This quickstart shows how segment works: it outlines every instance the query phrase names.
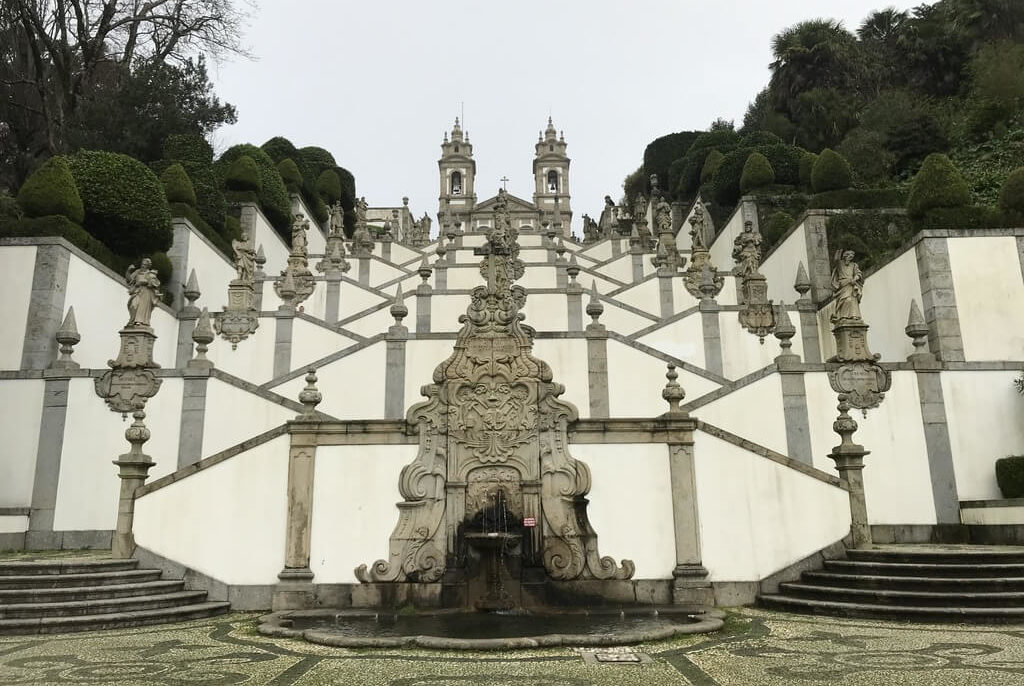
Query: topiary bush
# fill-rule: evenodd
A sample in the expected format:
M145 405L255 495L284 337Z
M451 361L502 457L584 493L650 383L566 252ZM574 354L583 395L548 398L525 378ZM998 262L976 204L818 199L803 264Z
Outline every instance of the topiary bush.
M213 150L209 143L199 134L176 134L167 137L164 143L162 164L167 165L177 162L182 165L191 180L196 197L195 206L197 212L209 226L219 232L223 232L227 205L221 187L221 183L213 169Z
M783 143L782 139L777 135L769 131L759 130L755 130L742 136L740 140L740 145L746 147L752 147L778 145Z
M825 148L819 155L813 166L811 174L811 188L818 193L849 188L852 182L852 173L849 163L840 154L829 148Z
M241 226L239 218L232 215L227 215L225 223L225 228L228 240L240 240L242 236Z
M913 219L918 228L927 229L957 229L964 230L994 228L1010 225L1002 213L994 207L967 205L960 207L940 207L929 209L921 216Z
M806 152L801 157L799 164L799 185L804 188L810 189L813 167L819 157L816 153Z
M895 253L917 230L905 215L868 211L839 213L829 216L826 225L827 244L831 246L841 246L856 251L861 268L865 270L882 263Z
M999 199L999 206L1011 221L1018 222L1024 221L1024 167L1019 167L1011 172L1001 188Z
M27 217L40 217L54 215L64 216L76 223L81 224L84 218L84 205L69 166L64 157L52 157L31 175L26 180L19 191L17 197L18 204Z
M331 169L325 169L319 176L316 182L316 190L325 203L332 205L340 200L342 191L340 177Z
M668 185L671 181L669 171L671 164L676 160L684 156L702 132L694 131L682 131L659 137L649 143L645 149L643 157L644 193L650 193L650 177L653 173L658 175L659 184L662 189L671 193L674 189Z
M692 198L697 191L701 183L701 173L711 150L716 149L724 156L737 147L740 137L735 131L728 129L719 129L703 133L697 138L683 156L672 163L669 168L668 188L675 191L677 199L683 200Z
M712 149L706 157L700 173L700 181L701 185L711 182L721 165L725 157L718 149Z
M0 237L9 236L13 237L30 236L56 236L64 238L101 263L119 272L122 260L118 260L108 247L91 235L79 225L62 215L50 215L37 218L24 217L19 219L8 219L0 220Z
M767 222L760 227L760 231L764 242L765 250L769 249L775 245L792 226L795 221L791 215L785 212L775 212L768 218Z
M229 148L214 165L215 171L226 181L230 167L239 158L245 155L253 159L259 171L260 187L257 192L261 209L278 233L290 239L291 211L291 203L288 192L274 162L266 152L260 148L249 144L240 144Z
M292 158L286 158L277 163L277 168L288 192L297 194L301 193L303 184L303 179L298 167Z
M1024 455L1010 456L996 460L995 465L996 480L1003 497L1008 499L1024 497Z
M232 191L251 191L258 194L262 187L262 181L260 171L255 161L249 155L243 155L231 163L224 180L225 188Z
M129 258L167 250L172 243L171 217L163 186L154 172L141 162L125 155L107 152L82 150L70 157L68 163L83 202L85 213L83 227L116 254Z
M913 218L921 218L932 209L964 207L970 204L971 196L967 183L948 157L940 153L933 153L927 157L912 182L910 192L907 199L907 212Z
M894 189L860 189L848 188L820 193L811 197L809 207L816 208L844 209L853 208L865 209L896 208L903 207L905 201L900 192Z
M759 152L753 152L748 157L743 168L740 180L740 191L745 194L770 185L775 182L775 172L767 158Z
M169 203L181 203L192 207L196 206L196 193L190 178L182 165L177 162L167 167L161 175L160 179L164 187L165 193Z
M173 295L167 288L172 276L173 266L167 254L163 252L158 252L149 256L151 260L153 268L156 272L162 286L161 290L163 303L170 305L173 301Z
M0 190L0 219L20 219L24 214L17 202L16 198L13 197L4 190Z
M757 151L765 156L770 163L775 174L775 183L796 186L799 182L800 177L799 173L800 163L806 151L796 146L779 143L779 144L757 146Z

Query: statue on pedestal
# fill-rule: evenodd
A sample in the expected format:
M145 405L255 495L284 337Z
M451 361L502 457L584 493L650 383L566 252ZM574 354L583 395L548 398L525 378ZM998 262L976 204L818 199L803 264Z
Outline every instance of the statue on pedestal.
M247 241L234 239L231 244L234 252L236 270L238 275L237 280L246 283L252 283L254 278L256 254Z
M835 297L836 307L830 321L835 324L844 320L854 320L861 321L860 301L862 297L864 280L860 268L853 260L855 255L852 250L836 251L835 258L835 266L832 272L831 285Z
M155 305L160 299L159 287L160 282L150 258L144 258L141 262L141 266L137 267L133 264L128 268L125 277L130 294L127 307L129 314L129 320L126 327L149 327L152 314Z

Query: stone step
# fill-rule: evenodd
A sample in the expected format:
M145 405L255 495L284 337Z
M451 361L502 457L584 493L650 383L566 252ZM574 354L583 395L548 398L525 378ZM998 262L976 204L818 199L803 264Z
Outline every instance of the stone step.
M77 560L68 559L49 561L16 561L0 562L0 577L35 575L49 575L91 573L122 571L136 569L138 565L138 560L82 559Z
M206 600L206 591L178 591L153 595L133 596L118 598L82 600L62 602L41 602L10 604L0 604L0 619L9 619L51 617L63 617L85 615L100 615L114 613L121 613L196 604Z
M229 602L212 601L179 606L174 607L90 615L20 619L0 619L0 635L56 633L91 630L120 629L155 624L193 620L224 614L230 609Z
M1024 591L1010 592L1003 591L985 592L918 591L904 590L851 588L834 586L824 586L794 582L780 584L779 593L786 596L828 601L836 601L869 604L950 607L1024 607Z
M759 597L760 604L765 608L807 614L864 618L878 618L905 621L910 620L934 622L955 622L1016 623L1024 621L1024 607L939 607L872 604L809 599L777 594L767 594Z
M62 588L41 588L6 590L0 590L0 604L65 602L121 598L176 592L184 590L184 582L180 580L166 580L162 580L133 583L93 586L77 586Z
M72 586L96 586L122 584L129 582L141 582L158 580L163 572L159 570L145 570L132 569L121 571L51 575L45 574L35 574L0 577L0 590L71 587Z
M812 572L803 572L801 579L807 583L828 586L899 590L983 592L1004 591L1024 591L1024 577L1001 578L997 577L931 577L899 575L895 576L858 574L831 572Z
M996 548L980 548L972 549L967 547L947 549L882 549L860 550L852 549L847 551L847 558L852 561L867 562L879 562L971 565L988 564L1024 564L1024 548L1011 548L1003 550Z
M1024 577L1024 564L1000 563L977 564L973 565L929 563L882 562L846 560L832 560L824 562L824 569L828 571L863 575L927 577L931 578L944 577L999 577L1003 578L1016 577Z

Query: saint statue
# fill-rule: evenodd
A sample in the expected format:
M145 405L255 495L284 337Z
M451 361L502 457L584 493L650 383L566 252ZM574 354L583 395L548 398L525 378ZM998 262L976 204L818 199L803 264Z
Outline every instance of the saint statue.
M329 210L329 237L342 236L344 228L344 211L341 206L340 200L331 206Z
M693 213L689 220L691 227L690 234L692 241L692 250L702 250L706 249L705 242L705 211L702 203L699 201L694 205Z
M368 205L364 197L360 197L355 203L355 207L357 218L357 223L365 225L367 220L367 215Z
M299 213L294 215L294 220L291 229L292 254L305 256L308 252L308 245L306 233L309 227L309 222L305 219L303 214Z
M659 234L671 233L671 226L672 222L671 213L671 205L662 198L655 207L655 222Z
M235 261L235 265L238 275L238 280L248 283L252 283L254 276L254 272L256 253L249 245L247 241L234 239L231 243L234 253Z
M735 240L732 255L737 264L738 276L748 277L758 273L761 257L761 245L762 239L761 235L753 230L753 224L750 220L744 223L744 230Z
M130 295L128 303L129 320L126 327L149 327L152 313L156 303L160 298L159 288L160 284L157 273L153 268L150 258L144 258L138 268L133 264L128 269L125 276Z
M846 320L863 321L859 305L863 294L863 275L858 265L853 262L855 254L852 250L836 251L835 260L836 264L831 274L831 284L835 297L836 308L831 318L832 323L840 323Z

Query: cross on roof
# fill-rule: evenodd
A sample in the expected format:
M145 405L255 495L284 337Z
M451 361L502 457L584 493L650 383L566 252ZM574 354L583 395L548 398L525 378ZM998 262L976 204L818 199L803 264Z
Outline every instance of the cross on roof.
M503 186L503 190L507 190L507 182L510 180L506 177L508 176L504 176L499 180L502 182Z

